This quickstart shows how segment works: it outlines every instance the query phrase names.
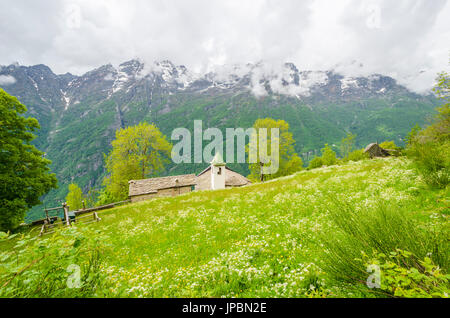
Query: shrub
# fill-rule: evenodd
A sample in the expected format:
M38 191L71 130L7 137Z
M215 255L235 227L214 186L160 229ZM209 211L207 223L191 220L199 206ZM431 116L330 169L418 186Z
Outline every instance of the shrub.
M310 162L308 166L308 169L313 169L322 167L324 165L323 161L321 157L314 157Z
M385 149L393 149L391 150L399 149L399 147L397 147L394 141L385 141L378 145L382 148Z
M426 183L433 187L444 188L450 183L450 142L441 143L432 141L425 142L421 141L416 141L408 146L407 153L408 157L412 159L416 168L423 178Z
M414 267L419 273L424 273L424 267L416 260L425 260L428 256L433 263L448 272L449 258L450 253L447 238L450 233L445 224L436 224L432 226L415 222L402 208L382 202L374 208L367 208L357 211L352 207L334 199L334 204L328 211L332 221L332 228L321 236L325 247L325 255L323 261L323 269L336 280L345 282L365 291L369 291L366 285L368 275L365 264L360 258L365 255L390 255L399 249L410 253L411 258L402 260L406 269L415 273Z
M322 160L324 165L328 166L336 164L337 162L336 154L327 143L325 146L322 150Z
M308 169L312 169L321 167L325 165L327 166L332 165L338 164L338 159L336 158L336 154L327 143L325 146L321 151L323 156L319 157L315 157L311 160L309 164Z
M394 156L398 156L402 155L402 148L397 146L394 141L383 141L379 146L384 149L390 150L390 155Z
M348 155L347 160L352 161L358 161L362 160L367 159L369 158L369 154L364 152L364 149L361 149L353 151Z
M376 265L378 265L380 270L380 293L396 297L418 298L433 297L447 297L448 290L449 275L445 275L440 267L435 264L428 256L423 259L416 259L412 253L401 250L397 250L387 255L380 253L371 258L366 255L363 256L363 261L366 267Z

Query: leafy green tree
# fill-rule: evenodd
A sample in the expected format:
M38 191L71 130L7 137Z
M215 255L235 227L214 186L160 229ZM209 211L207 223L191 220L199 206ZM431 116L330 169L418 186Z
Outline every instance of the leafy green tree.
M99 192L97 200L95 202L95 206L99 206L114 202L115 201L116 201L115 199L110 192L108 192L106 188L104 188Z
M17 98L9 95L4 90L0 89L0 231L14 230L24 219L26 211L33 206L41 203L39 198L53 188L57 188L57 180L54 174L50 173L49 165L52 163L48 159L44 158L44 154L29 143L36 137L32 132L40 128L38 121L30 117L26 118L22 116L27 110L25 106L19 102Z
M445 188L450 182L450 76L446 72L438 74L437 83L434 90L438 97L444 101L443 105L437 108L438 112L432 124L421 130L418 126L414 127L408 137L408 143L406 151L407 155L413 160L417 169L427 183L432 186L441 188Z
M341 149L341 154L343 158L347 158L354 146L355 142L356 135L351 133L348 133L345 138L344 137L341 141L340 151Z
M263 145L269 150L271 149L271 128L279 128L279 151L278 170L276 173L268 175L264 175L264 180L267 180L292 174L302 169L303 165L302 159L296 153L294 148L295 142L291 132L289 132L289 124L283 120L275 120L271 118L267 118L263 119L257 119L253 126L259 135L259 129L263 128L267 128L267 145ZM261 165L258 163L250 163L249 168L250 172L249 179L253 181L259 181L261 173ZM260 162L260 155L258 150L257 161ZM247 147L247 151L249 151L249 144ZM263 164L265 165L271 165L270 164Z
M427 127L422 133L424 139L432 140L441 143L445 143L449 141L450 137L450 74L443 72L438 74L437 83L434 90L439 99L443 100L443 105L437 108L438 113L434 120L433 124Z
M413 145L416 140L416 138L421 130L421 128L417 123L411 130L407 136L406 139L406 143L407 147L409 147Z
M90 188L88 192L84 197L85 205L88 209L89 208L96 206L96 203L100 195L100 191L94 188Z
M70 210L78 210L82 208L83 206L83 194L81 189L77 184L73 183L72 183L68 186L69 191L66 197L66 201L69 206Z
M336 164L337 162L336 154L327 143L325 146L321 151L322 151L322 161L324 165L328 166Z
M135 179L143 179L155 175L164 170L164 164L169 162L172 146L165 137L155 125L143 122L137 125L118 130L116 133L116 138L112 143L112 151L105 157L107 171L111 174L105 178L104 183L106 185L105 194L107 194L106 198L116 200L122 200L127 198L128 194L128 181Z

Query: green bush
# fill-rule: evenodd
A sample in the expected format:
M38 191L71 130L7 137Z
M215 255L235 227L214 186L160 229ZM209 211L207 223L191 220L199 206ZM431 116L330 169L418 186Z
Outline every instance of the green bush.
M370 158L369 157L368 153L366 153L365 154L364 149L360 149L351 152L346 159L349 161L358 161L366 159Z
M449 285L448 285L450 275L443 273L441 268L435 264L428 256L423 259L417 259L412 253L401 250L397 250L387 255L380 253L371 258L364 254L362 259L366 267L376 265L378 265L380 270L380 294L385 294L396 297L418 298L439 297L448 297Z
M322 167L324 165L323 161L321 157L314 157L310 162L308 166L308 169L313 169Z
M450 142L443 143L432 141L422 141L416 140L409 145L407 152L408 157L412 159L416 168L423 178L426 183L433 187L444 188L450 183Z
M439 223L432 226L428 224L421 224L416 221L399 206L391 205L380 200L380 204L376 207L357 210L353 207L334 199L334 203L328 210L332 222L331 228L323 234L322 239L325 249L323 267L324 271L328 273L336 280L348 283L369 292L366 282L369 274L367 273L365 263L360 260L363 255L390 255L400 249L411 254L411 259L422 260L428 257L444 271L448 273L450 249L447 240L449 233L448 225ZM423 274L423 265L416 261L404 260L407 270L415 268Z
M379 146L384 149L389 150L390 150L389 154L392 156L396 156L397 157L402 155L402 148L397 146L394 141L383 141Z
M339 164L339 160L337 159L336 154L327 143L321 151L323 156L319 157L314 157L310 162L308 166L308 169L313 169L318 168L324 166L328 166L332 165Z
M328 166L336 164L337 162L336 154L327 143L325 146L322 150L322 160L324 165Z

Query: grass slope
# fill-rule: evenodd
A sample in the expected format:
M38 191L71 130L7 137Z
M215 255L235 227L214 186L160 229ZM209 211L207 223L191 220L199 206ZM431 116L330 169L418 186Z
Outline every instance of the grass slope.
M81 265L82 271L92 267L92 249L97 248L97 283L95 288L85 290L82 296L139 297L335 297L360 297L364 293L348 284L337 282L321 269L324 257L323 236L332 237L335 230L328 211L336 198L358 210L369 209L384 201L394 204L407 211L416 222L425 224L443 219L446 223L448 212L448 191L427 189L407 160L402 158L389 158L364 161L300 172L295 175L248 187L214 191L196 192L172 198L161 198L120 207L100 213L101 222L87 225L81 225L41 239L23 238L12 246L12 240L0 243L5 264L18 255L23 258L22 267L46 252L51 254L32 266L35 275L14 278L6 287L0 287L0 295L45 296L73 297L76 291L64 288L67 275L66 268L71 262ZM22 281L42 279L40 285L48 284L42 277L42 271L52 263L61 270L61 288L55 289L39 287L39 292L34 292ZM3 265L0 269L0 281L8 276ZM49 246L56 250L48 251Z

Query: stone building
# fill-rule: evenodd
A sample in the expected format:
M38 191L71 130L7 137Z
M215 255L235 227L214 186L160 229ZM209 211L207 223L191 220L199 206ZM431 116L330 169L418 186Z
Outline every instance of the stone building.
M227 167L223 161L221 155L216 155L212 161L210 166L197 175L193 174L182 175L129 181L129 197L132 202L136 202L150 199L155 197L174 196L190 192L194 190L212 190L223 189L231 187L239 187L252 183L245 177Z
M217 154L212 161L210 166L201 172L196 176L196 190L210 190L223 189L231 187L238 187L250 184L251 182L245 177L227 167L223 161L221 156Z
M364 152L369 154L370 158L379 157L385 157L390 155L389 151L380 147L378 143L371 143L365 148Z
M132 202L136 202L149 199L156 197L161 197L174 196L185 193L190 192L195 189L196 179L195 174L188 174L186 175L172 176L129 181L129 197Z

